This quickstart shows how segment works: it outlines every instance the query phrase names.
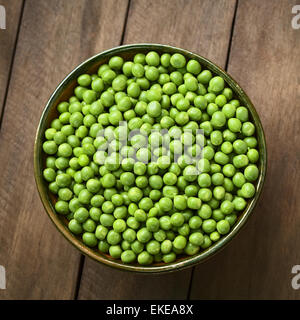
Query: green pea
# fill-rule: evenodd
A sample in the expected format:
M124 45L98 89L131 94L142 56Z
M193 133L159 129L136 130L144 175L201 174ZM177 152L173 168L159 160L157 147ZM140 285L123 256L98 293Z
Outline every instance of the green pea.
M172 55L170 59L170 64L175 68L179 69L184 67L186 63L186 59L185 58L182 54L176 53Z
M186 238L181 235L179 235L174 239L173 244L174 248L179 249L184 249L187 243L187 242Z

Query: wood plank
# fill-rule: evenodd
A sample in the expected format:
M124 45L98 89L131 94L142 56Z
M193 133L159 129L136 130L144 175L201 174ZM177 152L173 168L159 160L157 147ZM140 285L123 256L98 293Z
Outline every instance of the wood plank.
M163 1L155 0L140 0L131 2L125 36L125 43L138 43L149 42L169 44L188 49L211 59L224 67L226 59L235 4L235 1L181 1L167 0ZM141 275L111 270L87 259L85 263L79 294L79 299L183 299L187 298L191 273L191 269L164 275Z
M229 71L249 95L257 109L265 129L268 151L268 170L264 190L258 205L248 223L237 238L219 254L196 269L192 290L192 299L299 299L300 292L292 288L291 283L292 276L291 271L293 265L300 264L300 200L299 195L300 181L299 177L300 163L300 137L299 133L300 113L299 109L300 89L299 85L300 65L300 31L291 29L291 8L299 1L258 1L239 1L229 66Z
M17 0L5 0L0 4L4 6L6 15L6 29L0 29L0 48L1 46L0 55L0 64L1 68L0 77L0 114L1 116L4 101L8 84L9 78L16 40L18 29L19 24L19 20L21 16L23 1Z
M161 1L159 0L153 0L149 1L145 0L133 0L131 6L129 13L129 17L124 40L126 44L133 43L158 43L176 46L195 52L213 61L224 68L227 56L227 51L235 5L235 0L216 0L210 1L204 0L195 0L191 1L179 0L174 1L170 0Z
M79 0L67 1L63 0L45 1L30 0L25 3L24 13L4 116L0 139L0 165L2 173L0 181L0 244L0 264L6 268L7 280L7 290L0 290L0 299L69 299L74 297L79 264L80 254L57 231L48 218L38 196L33 175L33 148L34 138L40 115L52 91L65 75L86 58L119 43L122 36L121 26L124 22L127 2L120 0L109 1L89 0Z

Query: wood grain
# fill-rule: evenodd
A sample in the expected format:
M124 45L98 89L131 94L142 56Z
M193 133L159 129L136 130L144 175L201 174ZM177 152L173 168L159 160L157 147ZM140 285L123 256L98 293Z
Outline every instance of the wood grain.
M0 290L0 299L69 299L74 297L78 272L80 254L57 231L48 218L38 196L33 174L33 150L34 138L40 115L51 93L66 74L86 58L119 43L122 36L122 26L124 22L127 2L122 0L74 0L70 1L60 0L48 1L28 0L25 5L23 19L20 32L0 137L0 167L2 172L0 182L0 264L6 268L7 280L7 290Z
M0 66L1 70L0 75L0 118L1 116L2 110L7 88L8 84L11 67L12 62L14 54L14 50L18 31L19 21L21 17L22 6L23 2L22 0L6 0L1 2L5 9L6 13L6 29L0 29Z
M264 190L258 206L245 229L239 235L224 251L196 269L191 295L192 299L300 299L300 291L294 290L291 285L292 276L291 272L292 266L300 263L300 200L299 195L300 181L299 177L300 163L300 137L299 133L300 113L299 109L300 93L300 31L291 29L291 9L298 1L267 1L253 0L251 1L239 1L229 64L229 71L249 95L257 109L265 129L268 151L268 171Z
M226 59L235 4L235 1L180 1L168 0L160 1L139 0L131 2L125 35L125 43L140 43L149 42L173 45L193 51L211 59L224 67ZM79 294L79 299L183 299L187 298L191 273L190 269L171 274L157 275L141 275L130 273L126 273L104 267L89 259L86 259Z
M219 65L224 67L227 56L227 51L230 38L231 28L235 5L236 0L207 0L195 0L191 1L179 0L166 0L162 1L158 0L138 0L136 1L132 0L127 26L124 39L125 43L158 43L176 46L192 51L204 56Z

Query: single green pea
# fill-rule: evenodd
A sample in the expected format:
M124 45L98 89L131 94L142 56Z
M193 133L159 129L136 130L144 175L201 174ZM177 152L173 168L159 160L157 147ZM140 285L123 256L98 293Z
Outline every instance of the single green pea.
M240 197L236 197L232 202L234 205L234 209L238 211L240 211L244 210L247 204L246 200L244 198Z
M193 197L197 195L199 190L199 187L196 185L189 185L185 188L184 192L186 196L187 195L189 197Z
M71 183L72 178L71 177L69 174L61 173L62 174L57 174L56 177L55 182L56 180L57 185L60 187L68 187Z
M168 212L173 208L173 204L172 199L171 199L167 197L162 197L159 201L159 208L164 212Z
M43 175L46 181L47 180L48 182L52 182L56 180L56 173L54 169L52 168L46 168L45 170L44 168Z
M255 132L255 127L253 123L247 121L243 123L242 128L241 130L243 134L247 137L248 137L252 136Z
M212 184L216 186L222 185L224 182L224 175L222 173L218 172L214 173L211 177Z
M161 106L159 102L157 101L152 101L148 104L147 109L147 114L150 116L155 118L160 116L161 114Z
M213 194L214 198L218 200L222 200L224 198L225 194L225 192L226 192L224 187L222 186L216 186L213 190Z
M43 148L44 152L50 155L52 155L56 153L58 148L56 143L53 141L47 141L43 143Z
M250 165L246 167L244 171L244 175L247 180L251 182L256 181L259 175L259 171L256 165Z
M216 77L211 78L209 82L209 87L211 88L212 92L216 93L221 92L224 88L225 83L223 79L219 76L214 76Z
M122 247L121 249L120 245L111 245L109 248L109 253L112 258L118 259L121 257L122 251Z
M198 76L197 78L200 83L204 84L208 84L212 77L212 75L211 71L207 70L203 70Z
M170 64L175 68L179 69L184 67L186 63L186 59L185 58L182 54L176 53L172 55L170 59Z
M96 225L95 221L91 219L87 219L82 225L83 230L87 232L91 232L91 233L95 231L96 227Z
M68 228L69 228L71 232L77 235L81 234L83 230L81 225L77 220L73 219L71 219L68 224Z
M202 233L200 232L196 232L192 233L189 237L189 242L196 246L200 246L202 245L204 241L204 237Z
M159 77L159 73L158 69L154 66L149 66L151 67L145 68L145 77L150 81L156 81Z
M230 164L226 164L223 168L222 170L224 175L227 177L231 178L232 177L233 177L236 172L236 171L235 167L232 164L228 163Z
M188 242L184 250L184 252L188 255L194 255L198 253L200 249L200 247L191 243L192 242Z
M223 214L227 215L232 213L234 209L234 205L231 201L227 200L224 200L221 204L220 208Z
M159 242L155 240L151 240L151 241L147 243L146 248L147 252L151 254L152 255L156 255L160 253L160 244Z
M215 100L215 102L219 107L223 107L227 102L227 97L226 99L225 95L221 94L217 96Z
M148 229L144 227L145 228L141 228L137 233L137 237L138 241L140 241L142 243L146 243L152 238L152 234Z
M236 118L240 120L242 122L248 121L248 118L249 116L247 108L246 108L242 106L241 106L236 109Z
M121 259L123 263L128 263L126 264L133 263L136 259L136 253L132 250L126 250L121 253Z
M229 119L234 117L236 113L236 109L234 105L228 103L226 104L222 107L222 111L228 120Z
M240 120L236 118L230 118L227 123L229 130L230 130L234 133L236 133L241 132L242 124Z
M177 212L178 213L175 213L171 216L170 221L171 225L175 227L179 227L183 225L184 223L184 217L181 213Z
M235 153L240 154L245 154L247 152L248 148L247 144L243 140L239 139L233 142L233 149Z
M210 218L212 214L212 210L210 206L209 205L204 203L198 211L198 214L200 218L205 219L205 220Z
M210 139L211 143L215 146L217 146L221 145L223 141L222 132L218 130L217 130L210 132Z
M178 195L174 196L174 203L173 201L175 209L181 210L185 210L187 207L187 202L186 198L182 195Z
M189 60L186 67L188 72L193 73L191 74L198 75L201 71L201 67L200 63L196 60L194 59L190 59L192 60Z
M146 63L151 66L158 66L160 63L160 57L157 52L153 51L151 51L146 54L145 59Z
M196 210L200 209L201 205L202 204L200 199L196 197L189 197L187 203L188 208Z
M211 219L206 219L208 220L203 221L202 225L202 229L205 233L209 234L214 231L215 231L217 224L215 220Z
M215 153L214 158L215 162L218 164L222 165L226 165L229 161L229 156L224 153L220 151L219 151Z
M227 100L227 101L232 99L233 95L233 92L231 88L224 88L223 92L222 90L222 95L224 95Z
M160 229L159 230L153 233L154 239L158 241L159 242L163 242L166 238L166 232Z
M212 114L211 122L215 129L216 128L222 128L226 123L226 118L225 114L221 111L217 111Z
M221 237L219 232L217 231L215 231L211 233L209 237L210 237L211 240L215 242L219 240L220 238Z
M184 80L184 82L185 86L188 91L196 91L198 88L198 82L196 78L192 76L189 77Z
M227 234L230 230L230 225L228 221L226 220L220 220L219 222L218 220L216 227L218 232L222 235Z
M181 250L179 249L184 249L187 243L187 241L185 237L181 235L179 235L174 239L173 244L174 248L178 249Z
M256 163L258 161L259 157L259 152L255 149L249 149L247 153L247 156L249 160L249 162L254 163Z
M136 240L132 243L131 244L131 248L134 253L137 254L141 253L144 249L144 244L143 244L137 240Z
M109 247L110 247L108 243L104 240L100 240L98 243L98 248L100 252L107 253L109 252Z
M62 200L58 200L55 205L55 210L60 214L65 215L69 213L69 209L68 202Z
M198 193L198 196L201 201L207 202L211 200L212 196L212 191L210 189L206 188L201 188Z
M200 127L204 132L205 135L208 136L212 133L213 129L213 127L210 121L203 121L200 125Z
M168 239L164 240L161 244L161 251L163 254L167 254L171 252L173 245L171 240Z
M170 252L170 253L163 255L163 261L166 263L170 263L176 260L176 254L174 252Z
M185 167L183 171L183 176L185 180L189 182L193 182L193 181L197 180L197 176L199 172L197 168L196 167L192 165L189 165Z
M115 70L120 70L122 67L124 62L123 58L118 56L113 56L115 57L111 57L108 64L110 68L114 69Z
M59 188L59 187L55 181L53 183L52 181L49 185L49 190L54 194L58 194Z
M243 154L235 156L233 158L233 165L237 168L242 168L247 166L249 162L249 160L247 156Z
M242 195L246 198L252 198L254 196L255 192L255 188L253 184L249 182L247 182L242 186L241 191Z
M235 141L237 136L236 133L233 132L228 129L227 129L223 131L223 137L225 141L233 142Z
M90 232L84 232L82 236L82 239L84 243L85 244L90 247L95 247L97 245L98 241L94 233Z
M144 265L149 265L153 262L153 258L152 255L150 255L147 251L143 251L138 255L137 259L139 264Z
M211 176L209 174L205 173L201 173L198 177L198 183L201 188L206 188L210 187L211 183Z
M258 143L256 138L252 136L253 137L248 137L244 138L244 140L249 148L254 148L256 147Z
M233 183L236 187L241 188L246 182L245 176L240 172L238 172L233 176L232 181Z

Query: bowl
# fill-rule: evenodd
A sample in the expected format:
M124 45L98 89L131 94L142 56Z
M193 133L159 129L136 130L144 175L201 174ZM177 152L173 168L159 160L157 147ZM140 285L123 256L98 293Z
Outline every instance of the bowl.
M166 45L156 44L132 44L117 47L100 53L83 62L64 78L54 91L47 103L41 117L37 130L34 147L34 171L37 187L41 200L48 215L58 230L62 233L64 237L85 255L101 263L120 270L124 270L142 273L154 273L171 272L193 266L204 261L218 252L234 238L245 224L252 212L260 196L263 186L266 173L267 155L265 138L263 128L258 115L250 99L236 81L227 73L215 64L207 59L199 55L186 50ZM72 234L67 227L67 219L60 215L56 214L54 207L55 201L55 196L49 192L47 184L43 177L42 171L45 164L45 156L42 150L42 145L44 141L44 132L49 126L51 122L58 114L56 107L60 102L68 99L72 94L78 76L84 73L93 73L98 69L101 64L108 62L109 58L115 55L122 56L125 60L133 57L136 53L141 52L145 53L154 50L160 53L180 53L190 59L195 59L199 61L202 66L210 70L215 74L223 77L227 84L233 91L236 98L240 100L242 105L246 106L250 112L250 116L256 127L256 134L260 156L258 165L260 172L259 177L256 183L256 196L249 201L244 211L240 214L236 223L229 233L207 249L193 256L180 257L175 261L169 264L161 263L157 263L150 266L143 266L136 264L131 265L122 263L121 260L115 260L108 255L99 252L84 245L80 238Z

